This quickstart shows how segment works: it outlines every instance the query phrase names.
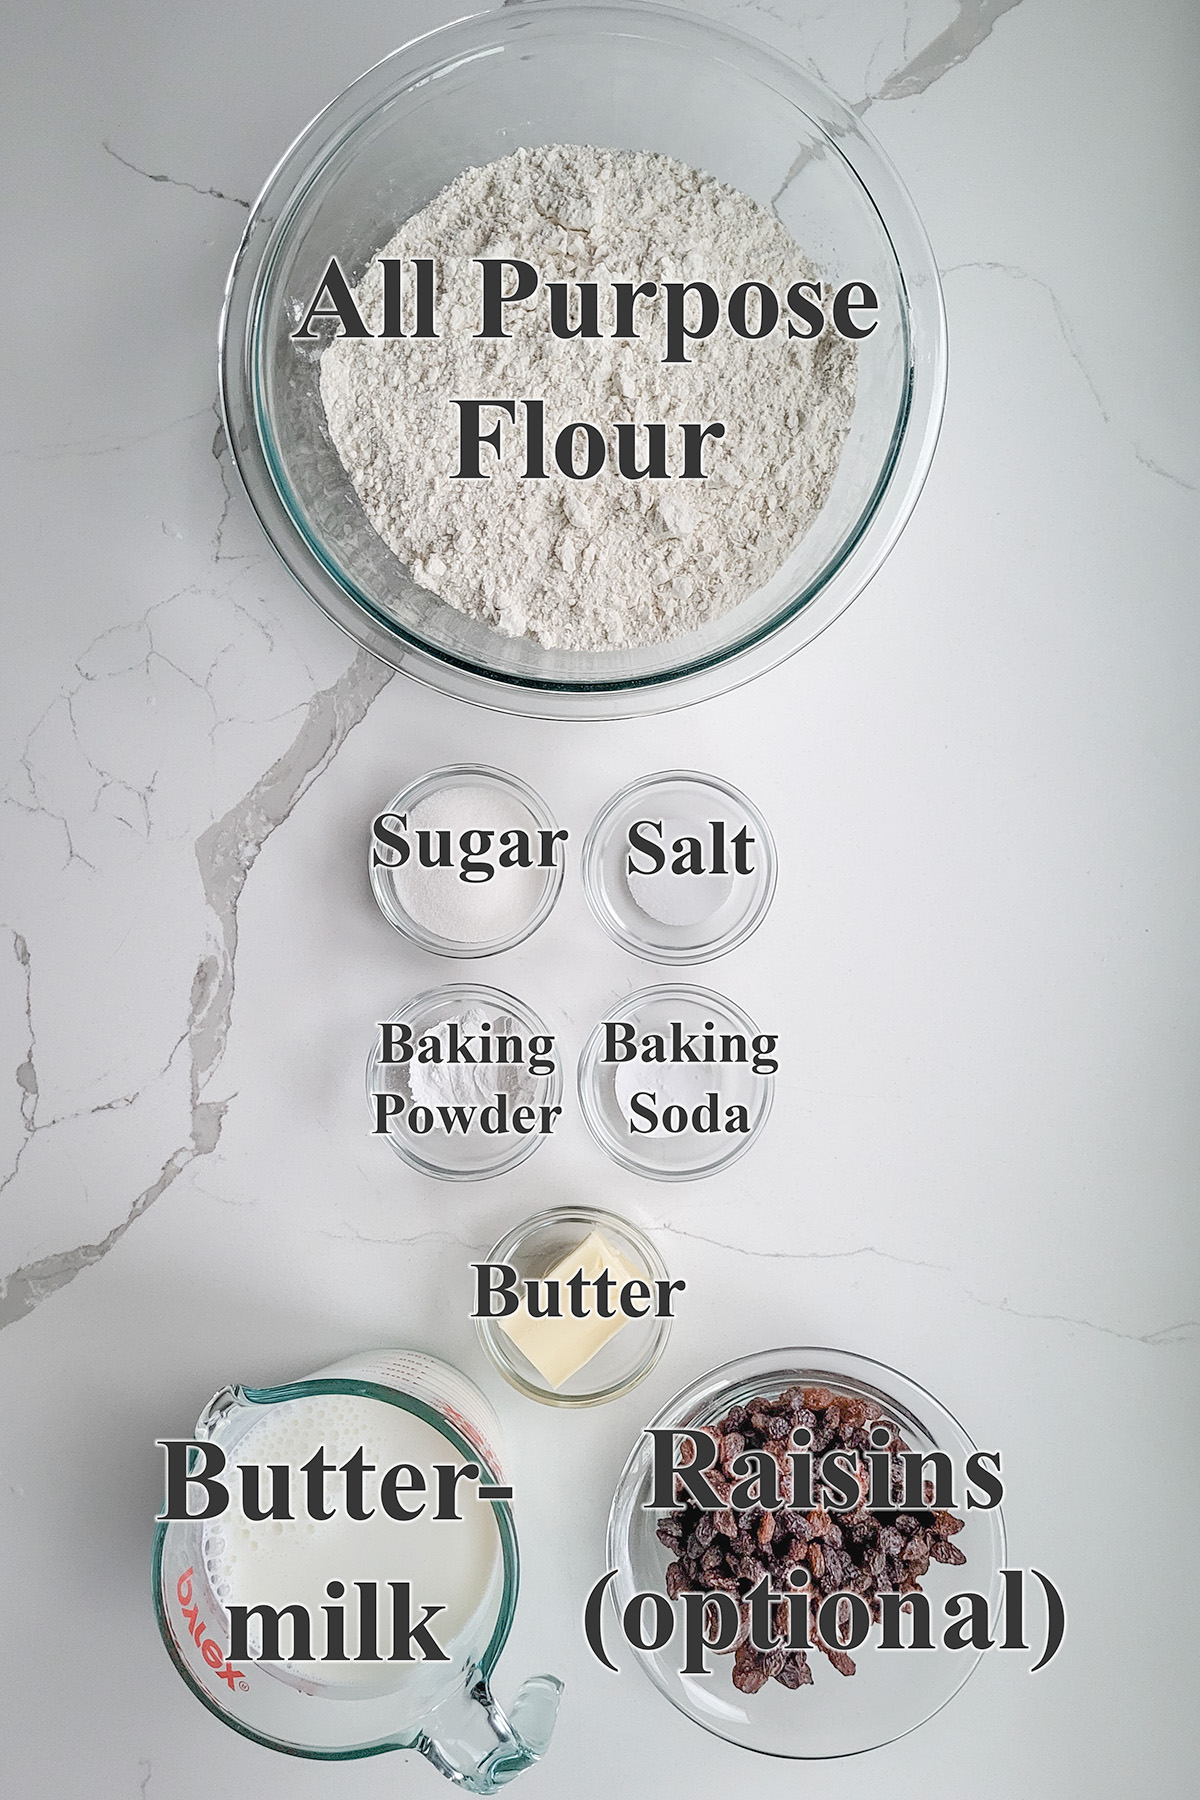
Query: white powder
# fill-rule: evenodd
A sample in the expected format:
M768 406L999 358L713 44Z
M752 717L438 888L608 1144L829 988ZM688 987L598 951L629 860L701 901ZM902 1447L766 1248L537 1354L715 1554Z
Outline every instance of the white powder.
M410 840L416 842L418 832L450 832L451 866L425 868L416 854L392 875L396 896L409 916L431 933L456 943L485 943L510 938L520 931L537 907L545 889L547 872L540 868L498 867L496 845L499 834L512 830L525 831L536 845L537 821L518 800L488 785L458 785L439 790L419 802L408 814ZM490 879L465 881L460 877L461 853L458 848L464 833L487 830L494 834L487 861L493 869Z
M537 1102L539 1081L524 1062L469 1064L456 1062L424 1063L411 1061L403 1066L404 1080L413 1106L482 1106L494 1101L501 1092L507 1095L511 1106ZM471 1003L451 1020L444 1020L428 1027L421 1036L436 1037L446 1046L451 1022L457 1025L460 1034L478 1039L485 1024L494 1039L512 1033L524 1037L520 1025L508 1015L493 1016Z
M724 1118L724 1108L731 1103L753 1107L755 1099L753 1078L743 1065L720 1066L673 1064L650 1066L636 1062L619 1065L613 1075L613 1089L617 1105L629 1126L634 1121L633 1098L638 1093L655 1095L653 1103L660 1116L668 1105L684 1106L690 1116L712 1091L718 1093L718 1117ZM637 1121L644 1128L644 1117Z
M711 918L724 904L733 890L734 877L730 872L676 875L669 860L662 869L651 875L627 870L625 879L634 902L643 913L660 923L679 928L697 925ZM662 820L660 842L669 847L679 839L697 837L697 822L678 819Z
M639 340L557 339L550 335L545 292L504 310L508 340L480 339L480 257L524 259L548 281L598 282L601 332L612 329L612 281L707 281L723 299L742 281L766 281L782 300L790 284L815 275L781 222L750 198L666 156L560 145L524 151L464 173L404 226L379 255L395 259L433 258L438 268L438 340L336 338L321 356L320 388L332 439L371 523L420 584L474 619L551 647L595 651L654 644L698 627L742 602L775 574L818 513L833 482L854 405L855 348L828 328L815 341L788 340L785 322L759 341L743 341L724 322L679 365L663 363L662 298L638 302ZM499 464L486 446L480 459L488 480L457 480L460 397L544 400L549 480L524 480L523 408L514 427L504 420L506 452ZM681 468L681 423L719 421L727 435L704 445L705 480L627 480L616 471L616 423L666 423L669 469ZM559 429L579 419L598 425L608 440L608 463L592 481L574 481L557 472L549 450ZM382 329L382 278L373 267L355 293L370 331ZM500 414L484 413L485 432Z

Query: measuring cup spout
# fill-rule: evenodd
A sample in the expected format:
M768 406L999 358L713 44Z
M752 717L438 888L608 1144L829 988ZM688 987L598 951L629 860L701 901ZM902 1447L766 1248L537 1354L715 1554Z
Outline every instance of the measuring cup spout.
M484 1677L478 1676L468 1688L443 1703L430 1720L430 1730L423 1732L414 1745L439 1772L468 1792L490 1796L541 1758L551 1738L563 1685L554 1675L536 1675L524 1682L507 1716L497 1704Z
M251 1403L247 1398L244 1388L239 1384L226 1384L214 1394L201 1413L195 1428L195 1437L201 1439L210 1439L220 1430L232 1413L249 1408Z

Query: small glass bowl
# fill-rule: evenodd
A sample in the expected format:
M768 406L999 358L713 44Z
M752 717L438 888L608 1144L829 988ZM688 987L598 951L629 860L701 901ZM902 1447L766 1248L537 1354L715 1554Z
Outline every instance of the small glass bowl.
M854 1655L858 1672L849 1680L836 1673L819 1652L810 1652L813 1685L790 1692L772 1680L755 1695L740 1694L731 1681L732 1655L712 1655L709 1676L682 1675L678 1630L666 1647L633 1658L672 1704L701 1727L741 1747L779 1757L820 1760L864 1752L902 1738L943 1708L964 1684L984 1652L974 1649L879 1653L869 1639ZM923 1388L885 1365L844 1351L804 1347L768 1350L727 1363L702 1376L667 1404L647 1429L710 1425L753 1397L777 1398L789 1386L817 1386L877 1402L913 1451L943 1450L951 1457L961 1509L964 1461L977 1448L959 1422ZM644 1433L632 1450L618 1483L609 1517L606 1566L617 1570L609 1595L619 1615L637 1592L664 1591L671 1554L656 1537L663 1514L647 1506L652 1493L651 1439ZM993 1628L1001 1607L1001 1570L1008 1562L1001 1509L964 1511L965 1528L954 1540L968 1558L963 1568L932 1563L921 1584L931 1603L933 1641L938 1645L941 1604L954 1592L966 1589L985 1595Z
M644 989L615 1004L601 1019L586 1042L578 1064L578 1090L583 1117L596 1140L617 1163L636 1174L659 1180L676 1181L703 1178L727 1168L748 1150L766 1123L773 1099L774 1073L752 1074L750 1042L760 1033L748 1015L726 998L707 990L681 984ZM729 1035L745 1039L747 1062L725 1064L608 1063L602 1060L608 1025L622 1020L632 1024L637 1044L647 1032L670 1036L677 1023L685 1040L691 1034L702 1036L710 1025L716 1040ZM710 1092L717 1092L717 1131L695 1128L695 1117ZM726 1132L727 1108L736 1104L746 1109L747 1130ZM658 1096L654 1101L641 1100L638 1115L645 1128L632 1131L633 1101L646 1093ZM653 1130L647 1125L647 1108L659 1122ZM676 1130L681 1108L688 1122ZM674 1108L671 1126L662 1122Z
M448 1132L439 1125L419 1137L402 1131L389 1119L386 1137L396 1155L421 1173L443 1179L471 1181L501 1175L521 1164L541 1145L542 1131L488 1135L476 1129ZM563 1090L557 1043L533 1010L502 990L464 983L426 990L410 1000L386 1022L411 1025L414 1041L474 1005L482 1009L491 1022L509 1018L522 1037L543 1036L550 1039L554 1066L551 1073L533 1077L528 1105L559 1106ZM405 1074L408 1063L385 1063L382 1058L382 1028L366 1061L366 1095L374 1118L376 1093L399 1093L408 1104L410 1096ZM458 1104L449 1092L444 1103L449 1106Z
M640 778L617 793L599 813L585 840L582 859L583 889L595 918L614 941L644 959L667 964L689 964L716 959L747 939L762 921L774 895L778 866L773 838L760 812L735 788L710 775L676 769ZM714 861L711 824L724 826L724 863L731 861L733 835L746 825L752 829L752 871L745 875L673 875L670 871L672 837L667 836L670 825L687 825L701 841L705 862ZM649 839L667 853L668 863L658 876L630 878L628 830L644 819L662 825L662 836ZM642 897L676 904L693 900L690 919L657 919L638 899L643 880Z
M391 925L418 946L434 954L462 959L493 955L523 942L543 923L553 909L562 887L565 859L563 845L556 845L553 866L546 871L541 895L521 926L507 935L487 940L463 940L435 933L412 916L402 902L395 877L396 870L378 859L380 847L372 833L369 855L369 871L372 890L381 911ZM533 829L556 830L555 820L542 798L511 773L484 765L455 764L432 771L393 797L381 817L407 813L433 794L456 787L490 788L509 801L515 800L529 815ZM492 880L503 880L509 872L497 870ZM487 819L480 818L479 829L487 829Z
M604 1404L629 1392L655 1367L664 1351L672 1320L651 1315L629 1321L559 1389L549 1387L540 1372L528 1361L496 1319L477 1319L476 1326L483 1350L506 1381L529 1398L554 1407L579 1408ZM543 1277L597 1230L650 1283L668 1279L666 1268L653 1242L632 1223L604 1210L583 1206L565 1206L545 1211L522 1221L496 1243L487 1261L512 1265L521 1279Z

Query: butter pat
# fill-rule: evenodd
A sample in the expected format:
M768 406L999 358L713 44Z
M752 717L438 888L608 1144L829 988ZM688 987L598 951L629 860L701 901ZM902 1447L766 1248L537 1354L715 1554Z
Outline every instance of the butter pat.
M495 1321L554 1391L559 1389L581 1368L629 1321L616 1302L623 1285L630 1280L645 1280L644 1271L630 1264L599 1231L593 1231L578 1248L567 1255L538 1283L543 1306L554 1292L558 1294L561 1317L533 1317L525 1297L514 1313ZM596 1290L584 1288L584 1301L589 1313L583 1319L571 1316L567 1282L579 1272L589 1284L606 1269L614 1284L607 1298L615 1316L603 1318L596 1312Z

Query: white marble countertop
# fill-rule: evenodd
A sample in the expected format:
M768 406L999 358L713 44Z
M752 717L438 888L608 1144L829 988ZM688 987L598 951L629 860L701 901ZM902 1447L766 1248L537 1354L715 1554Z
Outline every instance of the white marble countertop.
M946 427L925 494L886 569L832 630L754 687L680 714L614 725L552 726L470 710L373 666L291 585L234 484L214 408L216 311L250 197L299 126L363 67L458 9L454 0L25 8L6 33L5 600L0 895L0 1339L4 1792L66 1800L188 1800L241 1790L293 1799L448 1791L410 1755L329 1767L276 1757L219 1728L175 1678L154 1631L146 1565L161 1476L154 1437L184 1430L220 1382L288 1380L363 1345L406 1342L440 1353L479 1379L503 1411L517 1471L526 1589L497 1690L544 1666L568 1682L556 1742L520 1792L592 1800L613 1788L675 1800L753 1781L759 1795L1108 1799L1191 1791L1196 1711L1190 1693L1188 1479L1197 1362L1196 1195L1198 497L1194 112L1200 41L1185 0L1132 9L1108 0L748 0L719 10L812 68L858 107L912 189L945 275L952 365ZM373 1021L442 972L402 944L376 912L363 872L363 831L376 805L422 769L456 758L491 760L535 782L577 836L616 786L655 766L708 768L750 791L776 829L782 879L768 923L705 977L788 1038L775 1114L760 1145L722 1177L678 1188L643 1182L606 1162L577 1117L521 1171L471 1190L419 1180L366 1134L360 1072ZM831 1343L881 1358L927 1386L1006 1460L1011 1561L1048 1570L1068 1599L1069 1640L1047 1672L991 1656L945 1713L893 1748L835 1767L753 1762L676 1716L635 1669L614 1678L584 1648L578 1608L602 1566L603 1504L519 1491L539 1459L583 1458L605 1494L649 1412L713 1361L776 1342ZM640 1391L606 1410L567 1418L521 1402L482 1363L467 1316L464 1263L537 1203L595 1198L649 1224L690 1293L661 1366ZM494 978L555 1017L571 1056L611 996L654 978L591 926L574 880L545 930L494 965ZM1114 1428L1122 1447L1096 1500L1079 1497L1088 1438Z

